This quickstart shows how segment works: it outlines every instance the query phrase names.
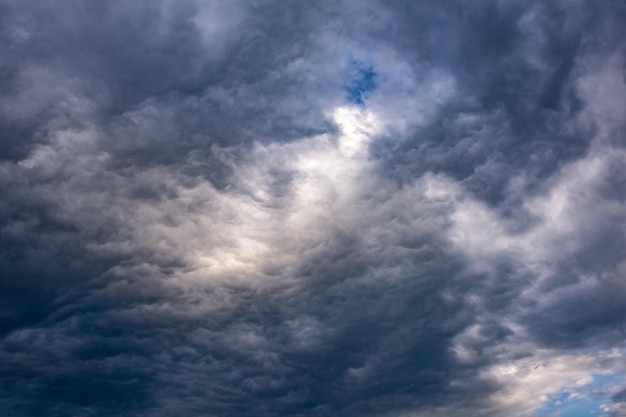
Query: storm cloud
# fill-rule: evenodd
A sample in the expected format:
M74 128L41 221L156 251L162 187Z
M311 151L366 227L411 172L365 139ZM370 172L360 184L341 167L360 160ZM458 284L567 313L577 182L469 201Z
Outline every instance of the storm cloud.
M626 3L612 0L533 1L221 0L45 1L0 0L0 408L3 416L387 416L625 416L626 351Z

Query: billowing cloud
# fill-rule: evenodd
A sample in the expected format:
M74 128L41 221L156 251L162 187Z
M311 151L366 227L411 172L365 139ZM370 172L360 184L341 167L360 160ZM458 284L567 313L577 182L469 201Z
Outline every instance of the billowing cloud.
M624 6L614 1L535 2L273 1L55 1L40 3L0 0L0 407L7 416L47 415L56 416L448 416L623 415L625 402L626 260L626 104Z

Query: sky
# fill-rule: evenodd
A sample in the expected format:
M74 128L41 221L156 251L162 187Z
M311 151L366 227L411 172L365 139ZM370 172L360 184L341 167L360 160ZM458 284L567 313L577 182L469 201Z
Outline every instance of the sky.
M0 0L0 407L3 417L49 416L218 417L534 417L626 417L626 2L619 0L130 0Z

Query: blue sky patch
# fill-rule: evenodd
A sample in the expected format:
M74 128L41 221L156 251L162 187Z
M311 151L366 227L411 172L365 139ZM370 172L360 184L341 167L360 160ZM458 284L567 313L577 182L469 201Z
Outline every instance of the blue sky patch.
M359 105L364 105L365 96L377 88L377 74L372 66L368 66L360 62L353 60L348 64L347 79L348 79L345 85L345 90L349 101Z
M576 389L562 391L556 394L551 395L550 399L542 409L536 411L536 416L547 417L576 417L603 416L601 406L611 401L611 397L612 389L623 384L626 378L624 374L620 373L615 373L611 374L594 374L592 383Z

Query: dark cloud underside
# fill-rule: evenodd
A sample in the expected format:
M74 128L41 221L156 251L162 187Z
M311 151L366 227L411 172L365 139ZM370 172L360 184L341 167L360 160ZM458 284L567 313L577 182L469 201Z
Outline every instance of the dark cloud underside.
M626 311L626 141L626 5L620 1L290 1L0 1L0 407L3 416L442 416L567 415L578 400L607 417L624 414Z

